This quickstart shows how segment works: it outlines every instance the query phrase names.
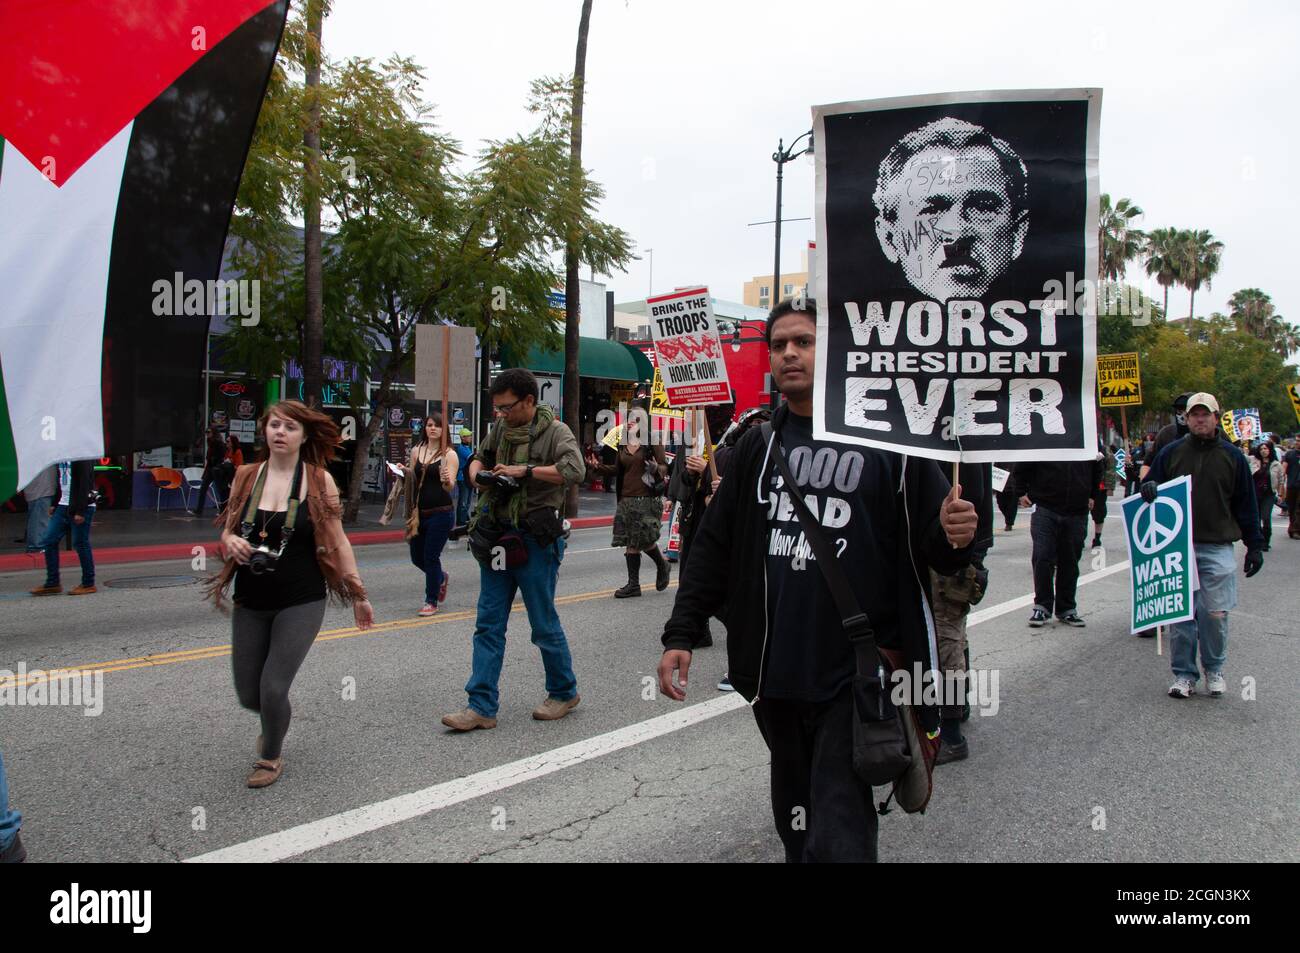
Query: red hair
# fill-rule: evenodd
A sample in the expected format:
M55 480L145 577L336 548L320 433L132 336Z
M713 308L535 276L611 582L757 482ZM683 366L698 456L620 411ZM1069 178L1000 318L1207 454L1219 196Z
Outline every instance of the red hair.
M323 467L335 459L335 452L342 443L340 427L331 417L296 400L282 400L268 407L259 420L258 429L264 433L268 418L273 415L296 421L303 427L304 440L300 450L301 459L308 464ZM264 446L259 456L263 461L269 457L269 448Z

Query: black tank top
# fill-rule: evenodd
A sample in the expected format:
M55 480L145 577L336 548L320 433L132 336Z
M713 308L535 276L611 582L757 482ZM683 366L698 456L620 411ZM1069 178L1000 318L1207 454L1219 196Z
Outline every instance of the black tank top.
M275 567L275 571L254 575L247 566L240 566L236 573L233 600L236 605L249 609L273 611L324 599L326 595L326 582L316 558L316 542L307 504L304 500L299 507L293 535ZM251 541L256 546L263 542L258 535L264 528L267 533L265 543L272 553L277 552L286 515L284 511L273 512L258 508Z
M437 462L426 466L422 463L416 462L416 481L420 488L419 500L418 504L421 509L429 509L439 507L450 506L452 502L449 493L443 486L440 479L440 467ZM420 482L423 477L422 485Z

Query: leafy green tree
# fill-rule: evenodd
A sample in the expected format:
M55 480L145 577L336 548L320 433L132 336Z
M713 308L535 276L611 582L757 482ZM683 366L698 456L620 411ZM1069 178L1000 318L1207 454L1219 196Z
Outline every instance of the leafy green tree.
M1297 380L1297 368L1285 363L1285 359L1271 344L1224 319L1209 323L1209 350L1213 353L1214 367L1213 392L1224 410L1251 407L1259 408L1264 430L1288 432L1296 417L1284 388Z
M568 228L567 143L535 90L533 108L544 113L539 128L502 142L489 143L463 173L458 143L435 130L420 94L424 75L411 60L394 56L381 64L358 58L337 65L322 60L320 189L324 216L334 231L322 244L324 346L329 355L356 363L361 374L376 383L367 424L359 431L344 518L355 520L368 451L389 408L403 399L396 382L413 369L415 325L442 321L477 328L485 353L506 344L520 354L532 346L559 348L559 328L547 297L557 278L551 260ZM255 134L253 175L245 177L237 203L237 269L266 281L262 323L233 334L235 354L260 372L278 373L285 360L302 354L305 290L288 220L301 206L294 127L302 92L285 72L274 80ZM611 238L622 234L593 220L582 238L590 260L608 265L627 249ZM600 188L584 181L584 197L594 204Z
M1121 198L1113 205L1109 194L1103 193L1100 198L1100 210L1098 230L1099 277L1101 281L1117 282L1122 279L1128 262L1136 258L1142 253L1146 237L1135 225L1136 219L1142 216L1143 210L1127 198Z
M1164 324L1155 327L1145 349L1139 349L1143 392L1142 407L1144 426L1148 427L1159 421L1166 422L1174 398L1185 392L1209 391L1214 385L1214 366L1211 359L1211 349L1198 342L1191 340L1177 328Z

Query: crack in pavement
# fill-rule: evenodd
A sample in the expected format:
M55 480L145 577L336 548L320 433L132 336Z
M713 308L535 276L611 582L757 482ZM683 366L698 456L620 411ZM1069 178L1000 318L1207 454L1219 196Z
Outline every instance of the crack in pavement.
M698 793L687 790L642 794L642 788L648 784L671 783L692 774L722 769L726 775L740 775L759 768L768 768L768 761L761 764L741 766L738 771L730 770L731 766L709 765L683 769L666 777L642 778L618 765L610 765L613 770L630 775L634 785L631 793L605 808L545 830L524 835L511 844L474 854L467 862L472 863L510 851L524 851L548 841L558 841L564 843L575 843L581 840L591 829L595 821L635 801L660 798L678 798ZM572 837L556 836L572 829L578 834Z

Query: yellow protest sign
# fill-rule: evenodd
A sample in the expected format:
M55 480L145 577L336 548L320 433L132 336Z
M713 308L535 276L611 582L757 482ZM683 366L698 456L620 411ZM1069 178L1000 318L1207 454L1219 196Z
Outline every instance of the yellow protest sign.
M611 449L617 450L621 439L622 429L622 425L615 425L605 436L600 443Z
M656 365L654 373L651 397L651 415L670 417L681 420L684 416L684 411L672 408L668 401L664 383L660 371Z
M1138 354L1134 352L1097 356L1097 378L1101 407L1107 407L1138 405L1142 403Z
M1221 425L1225 434L1230 440L1234 441L1238 440L1237 432L1232 411L1224 411L1221 417Z
M1286 386L1286 390L1290 399L1298 421L1300 421L1300 385L1295 384L1291 384Z

